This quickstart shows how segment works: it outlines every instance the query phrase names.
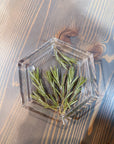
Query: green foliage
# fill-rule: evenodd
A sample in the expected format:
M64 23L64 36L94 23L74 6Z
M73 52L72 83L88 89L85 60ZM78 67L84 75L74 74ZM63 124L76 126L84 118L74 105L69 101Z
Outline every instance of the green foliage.
M63 55L60 51L56 50L55 51L55 55L57 60L66 70L64 74L62 74L60 70L56 67L50 67L50 68L45 74L45 81L47 81L50 86L50 89L53 91L50 93L48 92L48 88L46 88L42 77L41 78L40 73L38 67L35 72L30 73L32 81L33 84L36 89L37 90L32 93L32 98L36 100L39 103L46 108L48 108L58 112L59 114L63 114L67 111L66 110L71 108L71 106L77 102L77 96L81 91L82 86L86 81L86 79L82 77L79 77L75 75L75 68L72 64L76 64L75 60L66 56Z
M62 54L59 50L55 48L54 52L55 54L56 59L59 63L59 64L65 68L67 70L69 66L73 66L71 65L76 64L76 60L74 58L70 58Z

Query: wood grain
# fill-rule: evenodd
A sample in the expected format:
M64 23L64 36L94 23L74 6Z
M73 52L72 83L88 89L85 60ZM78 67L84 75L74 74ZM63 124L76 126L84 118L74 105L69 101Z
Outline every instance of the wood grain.
M113 48L114 42L114 30L113 1L103 0L83 0L79 2L78 0L65 1L65 0L17 0L5 0L0 2L0 144L28 144L51 143L57 144L61 143L84 144L113 144L114 140L113 136L114 132L114 84L114 52ZM52 37L56 37L81 49L88 50L94 54L96 71L97 82L103 98L97 107L95 107L78 120L74 119L69 121L68 125L64 126L56 121L48 119L49 120L44 120L44 116L36 114L24 109L21 104L21 100L19 88L18 71L17 63L19 59L38 48L39 46Z

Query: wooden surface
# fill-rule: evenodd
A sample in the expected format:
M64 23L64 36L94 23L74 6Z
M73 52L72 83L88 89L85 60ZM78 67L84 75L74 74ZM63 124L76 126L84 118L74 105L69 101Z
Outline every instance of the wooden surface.
M0 144L38 144L42 143L49 144L64 144L68 143L75 144L114 144L114 26L114 0L3 0L5 1L0 0ZM62 127L60 123L59 127L57 122L52 120L45 121L42 116L31 112L22 107L21 102L20 92L18 78L18 69L17 64L19 59L34 51L40 45L54 36L55 36L82 49L90 51L94 53L97 76L97 80L99 88L103 95L102 94L103 99L98 106L94 108L78 120L73 120L66 125L68 126Z

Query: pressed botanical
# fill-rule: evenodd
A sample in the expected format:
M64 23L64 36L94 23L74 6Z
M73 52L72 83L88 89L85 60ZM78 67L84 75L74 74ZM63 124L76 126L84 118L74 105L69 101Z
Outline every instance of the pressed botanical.
M30 72L32 83L34 86L36 90L32 92L31 97L39 103L46 108L51 109L57 112L61 115L64 115L68 109L71 109L72 105L76 103L78 100L77 96L80 94L82 87L86 81L87 80L83 77L79 76L76 75L76 60L72 58L66 56L57 49L55 47L54 52L56 59L59 63L60 67L54 66L52 67L50 66L49 70L46 71L43 76L41 71L40 71L38 67L36 69L34 72ZM46 86L46 84L47 82L50 87L51 91L51 93ZM62 69L64 68L64 73L62 73Z

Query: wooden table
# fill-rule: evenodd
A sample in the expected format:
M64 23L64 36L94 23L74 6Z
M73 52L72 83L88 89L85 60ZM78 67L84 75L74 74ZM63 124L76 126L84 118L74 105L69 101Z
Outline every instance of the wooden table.
M38 144L42 143L49 144L69 143L74 144L114 144L114 47L114 14L114 1L112 0L49 0L0 0L0 144ZM20 93L18 75L18 69L17 64L19 59L34 51L39 46L52 37L56 37L69 43L81 49L90 51L94 54L95 60L95 64L97 75L97 80L99 88L103 95L102 94L103 99L98 106L94 108L78 120L73 120L65 127L60 126L62 125L57 126L57 122L53 120L44 121L42 116L27 110L22 107Z

